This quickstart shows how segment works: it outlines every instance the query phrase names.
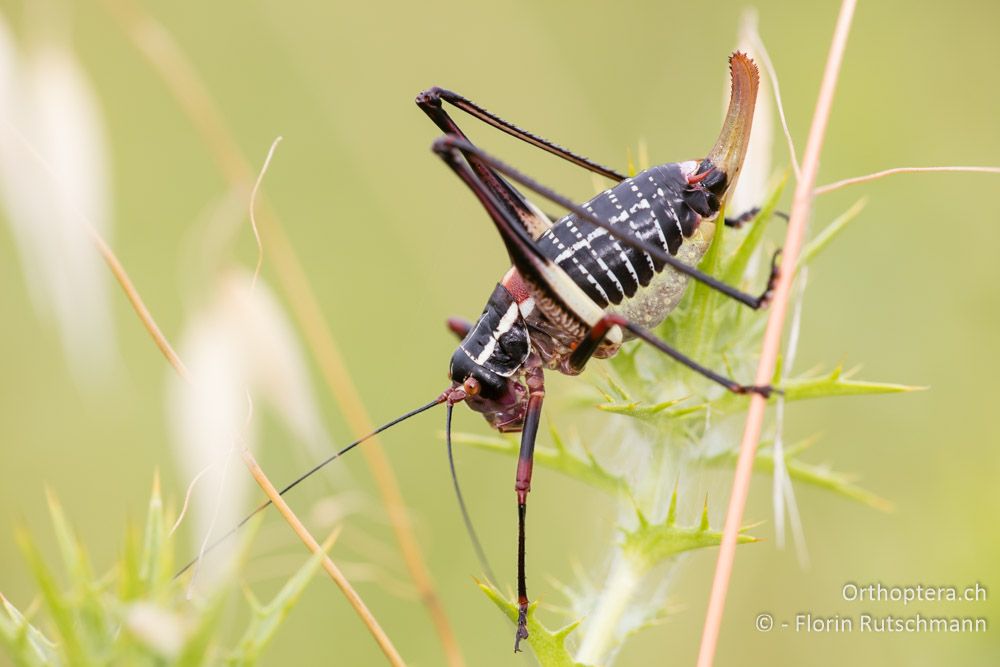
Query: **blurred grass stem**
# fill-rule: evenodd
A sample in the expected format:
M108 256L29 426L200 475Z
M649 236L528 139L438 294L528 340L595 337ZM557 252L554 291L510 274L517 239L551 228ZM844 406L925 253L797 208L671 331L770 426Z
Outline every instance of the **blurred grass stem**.
M91 229L91 235L135 309L147 330L173 367L186 382L190 383L191 379L186 368L162 333L134 287L127 273L110 248L95 231ZM405 665L399 653L363 601L331 559L323 552L322 566L343 593L371 633L392 665ZM249 450L244 447L241 451L241 456L250 473L272 503L313 554L323 551L321 546L303 525L272 484Z
M324 556L321 565L342 591L376 640L391 665L404 667L405 663L375 618L346 578L329 557ZM241 455L246 466L255 480L285 519L294 528L296 533L313 554L322 551L322 547L304 527L262 470L249 450L242 447Z
M756 13L754 14L750 38L761 59L771 85L779 116L796 180L801 179L801 168L798 161L796 149L788 125L777 75L769 54L757 27Z
M137 49L148 59L199 133L224 176L233 186L249 188L256 174L227 128L221 114L193 66L167 31L132 0L102 0L105 6ZM374 425L362 403L306 275L278 219L262 196L258 203L256 220L266 238L277 276L330 391L343 412L352 431L359 437L374 430ZM465 664L457 640L432 581L410 521L396 477L378 440L372 437L361 450L374 478L408 570L431 617L450 666L459 667Z
M77 213L81 223L122 289L136 313L140 321L171 366L186 383L190 384L192 380L189 371L159 327L124 267L111 248L91 223L81 213ZM367 627L392 665L405 665L392 643L360 597L330 558L323 552L322 566L341 589L351 605ZM242 448L241 455L251 474L268 497L296 533L315 555L323 549L288 506L258 464L248 449ZM47 172L61 193L62 185L51 166L19 131L8 124L8 128L28 152Z
M136 314L160 351L182 379L190 383L190 373L158 326L124 268L110 247L91 222L75 208L71 207L78 217L81 225L94 244L116 280L120 285ZM44 169L55 185L60 195L64 190L58 176L50 164L34 147L20 131L4 119L7 129L39 165Z
M272 143L262 166L257 176L250 194L248 213L257 248L257 260L251 284L251 287L255 286L260 275L263 264L264 254L264 250L255 214L257 198L260 187L269 167L277 147L282 140L282 136L278 136Z

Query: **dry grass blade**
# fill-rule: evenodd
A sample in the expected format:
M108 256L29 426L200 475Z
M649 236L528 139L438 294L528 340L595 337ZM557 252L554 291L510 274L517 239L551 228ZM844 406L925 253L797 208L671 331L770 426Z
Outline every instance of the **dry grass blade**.
M406 665L401 657L368 608L346 578L329 557L324 557L322 563L324 569L333 581L337 584L375 638L390 664L401 666ZM249 450L243 448L241 455L245 464L255 480L285 519L294 528L296 533L314 555L324 549L301 524L294 513L264 473Z
M908 173L922 173L927 172L931 173L948 172L971 173L983 173L1000 174L1000 167L988 166L930 166L926 167L902 167L892 168L869 174L845 179L818 187L814 191L815 196L829 193L852 185L865 183L893 175Z
M750 38L761 59L771 85L779 116L796 180L801 179L801 168L798 161L796 149L788 125L777 75L769 54L757 28L756 17L754 16Z
M131 0L104 0L104 4L138 50L146 56L198 131L225 178L234 186L250 188L256 174L230 133L207 89L170 34ZM316 358L325 381L355 434L359 436L374 431L373 423L359 398L355 387L303 269L277 218L261 196L257 206L256 220L268 246L273 266L310 348ZM422 601L428 609L450 666L457 667L465 664L457 640L432 581L410 521L396 477L379 442L373 437L361 450L374 477L408 570Z
M188 383L192 381L189 371L159 327L124 267L105 240L82 214L78 214L81 222L138 316L140 321L164 356L180 377ZM344 593L383 651L392 665L405 665L391 641L379 625L370 611L330 558L324 554L323 567ZM283 500L248 450L244 449L242 455L254 478L303 542L316 554L322 548ZM43 158L20 134L15 132L16 136L33 159L37 161L52 178L57 188L61 185L50 165Z
M124 268L106 242L93 225L84 215L73 208L74 213L80 218L80 222L122 289L140 320L165 358L184 380L190 381L190 374L158 326ZM8 124L7 128L33 160L37 162L52 180L57 192L61 192L62 184L52 167L21 133Z
M187 381L192 381L186 368L161 331L136 290L124 268L109 247L97 233L92 230L92 237L149 333L179 375ZM341 589L351 605L370 631L391 664L396 665L405 665L397 650L360 597L330 558L324 554L322 565L331 578ZM248 450L244 448L240 454L254 479L300 538L314 554L322 550L321 546L309 532L282 498Z
M767 399L755 393L751 399L734 479L697 662L698 667L710 667L714 660L738 538L753 470L754 459L762 428ZM782 266L794 268L803 243L812 205L821 152L847 39L857 0L843 0L836 25L802 162L802 175L796 186L783 252ZM755 383L763 385L769 384L773 376L780 347L795 271L785 269L779 278L765 332Z
M161 331L136 290L123 266L108 246L96 232L92 230L92 236L99 249L154 341L180 376L190 383L191 379L186 368ZM330 577L341 589L351 605L370 631L391 664L396 665L405 665L397 650L360 597L330 558L324 554L322 565ZM280 495L247 449L243 449L241 455L254 479L300 538L314 554L323 548L309 532Z
M264 253L263 245L257 223L255 214L257 197L263 180L267 172L277 147L282 140L282 136L278 136L272 143L262 166L258 174L251 191L249 205L249 219L254 236L257 248L257 260L252 280L252 286L255 285L260 275L263 263Z

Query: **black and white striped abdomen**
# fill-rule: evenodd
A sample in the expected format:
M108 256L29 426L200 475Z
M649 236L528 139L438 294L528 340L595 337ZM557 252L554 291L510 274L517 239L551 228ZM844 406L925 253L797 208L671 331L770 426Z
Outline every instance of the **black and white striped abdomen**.
M578 286L601 308L618 305L632 297L664 269L663 263L619 241L606 230L570 214L560 220L538 238L537 244L543 254L561 267ZM672 163L651 168L596 196L581 206L596 217L610 222L625 235L636 237L675 256L686 237L690 237L698 227L699 216L684 203L681 195L688 182L682 164Z

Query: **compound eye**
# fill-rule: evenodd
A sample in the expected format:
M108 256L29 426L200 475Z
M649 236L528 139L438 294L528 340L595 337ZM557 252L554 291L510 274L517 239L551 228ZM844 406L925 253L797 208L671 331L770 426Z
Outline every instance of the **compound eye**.
M479 381L471 376L465 380L463 384L463 388L468 396L475 396L479 394L481 389Z

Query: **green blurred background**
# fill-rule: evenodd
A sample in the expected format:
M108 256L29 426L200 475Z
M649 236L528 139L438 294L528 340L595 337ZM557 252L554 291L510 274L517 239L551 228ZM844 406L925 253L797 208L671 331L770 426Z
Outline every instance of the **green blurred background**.
M377 421L388 418L441 390L454 342L442 325L446 315L475 316L507 264L502 246L474 200L428 150L436 130L412 103L415 93L434 84L454 88L518 123L610 165L624 165L626 148L645 138L654 163L704 154L718 129L724 68L743 3L576 3L319 3L223 0L209 3L142 3L184 47L220 105L242 149L259 162L276 134L285 138L264 186L297 249L366 406ZM912 175L890 179L820 199L815 220L823 224L863 194L871 199L862 215L811 270L798 367L864 364L865 378L930 386L928 393L792 404L789 437L823 433L812 458L831 461L897 505L888 515L809 488L798 491L812 565L801 569L792 550L778 550L773 540L740 549L718 656L719 665L996 665L1000 659L999 635L810 635L753 630L756 612L833 614L863 611L839 597L844 581L1000 586L1000 510L995 335L1000 321L1000 178L986 175ZM99 568L112 563L126 519L142 516L154 468L161 469L167 496L177 502L185 491L170 450L164 395L168 369L118 292L113 295L123 366L112 384L95 393L74 382L54 331L34 314L10 233L0 231L0 346L4 351L0 380L0 591L24 607L35 591L11 536L21 520L51 549L43 489L49 484L66 503ZM996 47L1000 3L862 1L851 36L822 163L821 183L895 165L1000 164L1000 75ZM75 47L100 96L111 143L115 197L114 246L168 336L178 335L193 293L187 277L192 230L226 188L208 153L165 87L98 3L70 4ZM510 653L510 630L470 581L478 571L454 504L440 439L440 415L417 419L384 438L432 572L470 665L526 664ZM573 562L599 571L606 545L593 542L612 516L605 496L539 468L533 492L531 561L534 595L560 603L548 576L569 581ZM802 148L837 9L836 3L760 2L760 28L778 71L791 131ZM375 645L329 581L318 577L266 654L264 664L381 664ZM667 623L640 634L623 650L618 665L694 663L715 554L701 551L688 561L672 597L682 608ZM504 581L513 581L514 513L511 461L463 450L459 468L486 546ZM358 587L408 661L418 666L442 664L442 652L422 605L376 579ZM386 578L408 581L360 456L347 463L370 505L344 532L354 561L363 561L365 539ZM264 595L276 588L303 556L274 515L258 538L245 576ZM593 192L589 177L470 123L472 137L580 200ZM260 458L274 480L290 479L301 467L273 420L265 431ZM747 515L762 536L773 537L769 478L757 477ZM1000 618L995 594L987 603L926 605L906 611ZM316 375L314 381L329 429L339 443L351 434ZM325 492L319 483L296 493L292 504L305 513ZM22 27L25 1L0 0L0 8L16 30ZM254 246L247 232L235 254L252 267ZM485 431L483 421L462 410L458 428ZM555 385L548 413L559 415L561 383ZM775 163L788 163L779 141Z

